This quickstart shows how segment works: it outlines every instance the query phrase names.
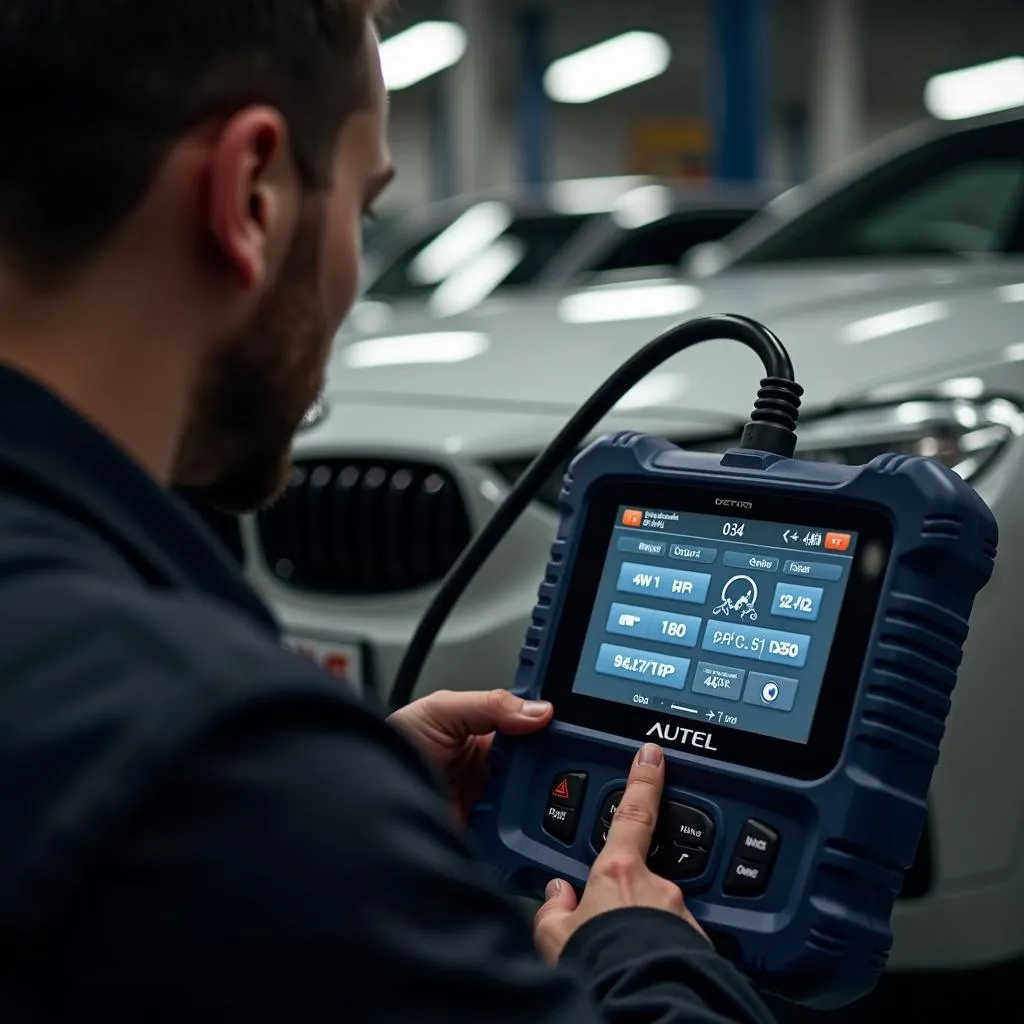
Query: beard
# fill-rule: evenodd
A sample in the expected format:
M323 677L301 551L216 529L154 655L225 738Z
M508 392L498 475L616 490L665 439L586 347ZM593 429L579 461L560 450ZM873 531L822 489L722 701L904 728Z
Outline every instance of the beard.
M322 390L325 365L332 337L318 293L322 226L319 205L309 199L277 282L246 329L220 347L204 369L179 453L174 481L190 499L230 513L256 512L274 503L284 491L289 474L292 439L304 415Z

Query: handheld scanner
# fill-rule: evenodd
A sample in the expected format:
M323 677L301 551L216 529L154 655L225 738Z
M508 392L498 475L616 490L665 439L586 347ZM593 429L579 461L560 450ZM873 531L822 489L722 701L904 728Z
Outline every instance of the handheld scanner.
M602 845L639 743L656 740L666 753L666 791L648 861L652 870L680 883L690 908L720 949L764 990L821 1009L849 1003L873 989L891 946L890 915L925 825L926 801L975 596L992 574L997 538L995 518L979 496L955 474L927 459L887 454L860 468L803 462L744 449L718 455L684 451L661 439L622 432L596 442L575 459L565 480L560 526L519 661L515 692L553 701L556 721L542 734L496 745L491 786L472 823L484 855L520 891L537 893L556 875L581 888Z

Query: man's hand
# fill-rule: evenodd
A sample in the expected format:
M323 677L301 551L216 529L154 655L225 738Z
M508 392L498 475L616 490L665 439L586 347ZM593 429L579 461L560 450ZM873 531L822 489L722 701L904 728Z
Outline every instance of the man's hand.
M656 823L664 782L664 759L660 748L653 744L645 744L635 758L627 785L611 823L606 844L593 864L582 898L578 902L572 886L557 878L547 886L546 901L535 915L534 932L537 948L550 964L557 962L570 936L588 920L607 911L629 907L648 907L664 910L683 918L707 938L686 907L678 885L651 872L645 864Z
M465 824L472 806L481 798L486 783L488 755L496 732L511 736L528 734L544 728L551 720L553 709L549 702L526 701L501 688L489 691L471 692L438 691L416 701L393 713L388 719L410 738L443 775L447 782L459 819Z

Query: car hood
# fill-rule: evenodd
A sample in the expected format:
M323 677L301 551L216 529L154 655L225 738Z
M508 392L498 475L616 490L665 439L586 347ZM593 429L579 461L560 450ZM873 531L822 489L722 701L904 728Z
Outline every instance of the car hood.
M1024 287L1023 260L1011 265L947 267L875 264L855 270L789 269L742 269L692 284L663 278L561 293L493 300L460 317L435 318L419 303L380 312L375 332L347 331L338 338L329 368L329 390L337 395L358 392L490 402L552 403L575 407L628 356L673 323L711 313L739 313L761 320L781 337L793 359L800 381L821 401L945 364L955 365L1022 340L1020 294ZM663 370L679 378L672 396L667 382L648 389L650 402L635 394L634 405L684 404L709 411L745 411L759 367L733 345L706 344L667 363Z
M736 268L702 281L659 278L561 293L536 294L494 299L461 316L436 318L420 303L376 308L368 319L364 310L337 337L328 368L327 404L349 408L345 435L365 434L368 420L376 418L413 442L419 430L429 431L430 412L444 416L448 434L457 412L470 433L487 417L490 435L529 417L560 422L635 351L674 323L710 313L738 313L761 320L779 336L790 353L809 408L823 407L897 384L920 384L1002 361L1006 349L1024 342L1024 260L986 264L919 265L874 263L851 268L795 267ZM666 362L620 405L618 412L641 430L672 422L691 435L733 429L748 415L762 370L752 353L725 341L703 344ZM370 320L374 330L358 330Z

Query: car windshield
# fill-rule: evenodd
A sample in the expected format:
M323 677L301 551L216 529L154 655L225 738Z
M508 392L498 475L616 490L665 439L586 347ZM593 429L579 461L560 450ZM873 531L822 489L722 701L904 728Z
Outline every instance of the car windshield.
M786 261L871 258L990 257L1024 252L1024 121L1013 121L944 136L903 154L854 181L746 246L742 236L736 239L734 266ZM750 226L752 234L769 222L771 211Z
M493 279L490 290L533 284L590 219L590 215L547 212L513 215L508 206L495 202L477 204L450 223L436 227L398 251L382 246L377 255L383 258L383 267L368 285L364 296L374 299L426 298L445 281L460 273L489 271Z
M651 224L623 232L607 250L600 253L594 261L585 268L587 272L602 274L633 270L677 268L688 251L697 245L720 240L747 221L755 212L753 208L695 210L674 213Z

